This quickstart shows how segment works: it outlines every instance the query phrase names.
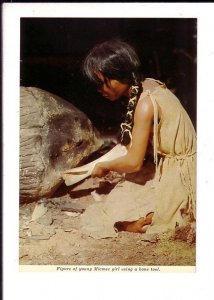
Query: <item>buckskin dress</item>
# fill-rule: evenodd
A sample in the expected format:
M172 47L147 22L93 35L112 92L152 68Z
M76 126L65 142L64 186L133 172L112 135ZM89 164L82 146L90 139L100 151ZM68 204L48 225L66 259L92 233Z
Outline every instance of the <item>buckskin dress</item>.
M154 161L156 166L154 178L147 181L144 185L131 182L126 180L122 185L119 184L110 192L105 201L95 203L89 206L85 211L81 217L81 231L82 233L97 239L117 236L117 231L114 226L116 222L129 221L134 221L146 216L149 212L154 212L152 224L147 229L147 234L160 233L175 229L176 226L184 226L195 220L196 216L196 133L191 121L187 113L176 96L162 83L158 81L159 85L151 92L148 90L143 91L140 98L145 97L149 95L153 105L154 111L153 141Z

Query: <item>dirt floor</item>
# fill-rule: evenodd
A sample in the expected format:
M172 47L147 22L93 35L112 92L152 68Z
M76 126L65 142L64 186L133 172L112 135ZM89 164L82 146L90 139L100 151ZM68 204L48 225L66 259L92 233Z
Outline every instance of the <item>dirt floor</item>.
M20 204L20 248L19 255L20 265L94 265L143 266L195 266L195 241L189 233L189 229L178 230L173 234L169 232L161 235L154 239L145 239L142 234L125 232L119 232L117 238L95 239L81 234L79 230L81 213L87 206L96 201L105 201L105 197L115 184L109 181L101 182L97 179L89 178L74 187L66 187L64 184L51 199L43 199L38 202L24 203Z

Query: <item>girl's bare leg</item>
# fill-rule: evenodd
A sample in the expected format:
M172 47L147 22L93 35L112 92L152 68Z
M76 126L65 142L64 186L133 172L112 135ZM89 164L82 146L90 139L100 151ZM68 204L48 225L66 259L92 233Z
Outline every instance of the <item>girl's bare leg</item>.
M139 233L145 233L147 229L148 226L146 225L150 225L152 223L152 219L154 214L155 213L151 212L145 218L141 218L136 221L130 222L125 221L123 222L117 222L115 225L115 226L118 230L119 231L125 231Z

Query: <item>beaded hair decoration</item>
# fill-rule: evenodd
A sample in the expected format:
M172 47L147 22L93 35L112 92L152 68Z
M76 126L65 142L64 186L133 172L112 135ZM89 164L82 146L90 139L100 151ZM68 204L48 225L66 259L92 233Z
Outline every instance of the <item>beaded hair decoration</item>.
M130 96L127 107L127 110L124 121L122 122L120 126L121 128L120 136L121 142L121 144L126 145L128 145L132 140L132 130L134 122L134 114L135 110L139 97L140 93L142 92L142 88L141 85L137 80L134 74L133 75L134 81L134 85L131 86L130 91Z

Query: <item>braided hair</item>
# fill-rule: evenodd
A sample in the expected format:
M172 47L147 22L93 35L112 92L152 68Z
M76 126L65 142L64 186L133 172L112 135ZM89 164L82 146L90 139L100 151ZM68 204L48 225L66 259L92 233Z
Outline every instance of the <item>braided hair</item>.
M140 95L143 89L142 90L142 86L140 80L137 80L137 78L133 72L133 74L134 84L131 86L130 91L130 95L127 107L125 118L121 124L120 127L121 129L120 134L120 138L121 144L126 145L127 145L131 142L132 138L132 130L134 122L134 114L137 103Z
M98 87L101 83L97 75L97 70L103 74L104 78L115 79L126 84L130 85L130 96L127 107L127 110L124 121L121 123L121 127L120 138L122 144L127 145L131 142L131 133L133 125L134 113L137 102L142 91L141 78L139 71L140 66L140 62L138 57L134 49L130 45L125 42L118 39L113 39L97 45L91 50L85 59L83 63L83 71L87 78Z

